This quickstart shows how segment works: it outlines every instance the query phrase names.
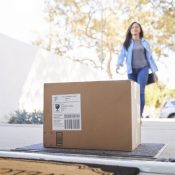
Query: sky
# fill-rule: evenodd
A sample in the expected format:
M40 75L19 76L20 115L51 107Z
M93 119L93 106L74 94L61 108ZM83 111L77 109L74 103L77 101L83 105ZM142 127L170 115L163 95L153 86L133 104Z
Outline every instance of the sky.
M44 9L44 0L0 0L0 33L3 34L7 35L18 40L23 41L27 43L31 43L31 42L34 38L36 33L41 30L44 25L43 11Z

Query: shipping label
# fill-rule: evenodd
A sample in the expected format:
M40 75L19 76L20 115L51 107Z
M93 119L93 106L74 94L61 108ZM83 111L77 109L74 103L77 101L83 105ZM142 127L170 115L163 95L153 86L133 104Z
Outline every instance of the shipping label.
M81 130L81 99L80 94L63 94L61 95L53 95L52 98L52 130Z

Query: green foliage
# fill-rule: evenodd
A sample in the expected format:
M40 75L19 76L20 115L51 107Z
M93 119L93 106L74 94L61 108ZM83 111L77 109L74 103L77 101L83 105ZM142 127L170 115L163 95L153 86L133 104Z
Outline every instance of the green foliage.
M146 87L146 100L145 102L147 106L155 106L157 108L161 107L161 106L167 99L171 98L175 98L175 89L168 89L164 84L156 83L151 85L150 85Z
M112 59L118 54L125 37L126 31L131 22L138 21L143 27L145 39L148 39L157 59L166 59L171 51L175 51L175 1L155 0L107 0L104 4L99 0L45 0L45 12L46 18L49 28L47 35L39 37L34 43L59 55L68 57L67 53L73 50L77 50L81 47L87 48L87 51L92 48L96 53L96 57L93 56L93 60L90 58L86 58L86 64L89 59L89 66L93 66L107 71L109 78L113 79L110 66ZM159 107L166 98L174 97L174 90L169 90L163 85L158 85L150 85L146 90L146 104ZM71 59L80 61L85 58L80 58L80 54L70 58Z
M21 110L17 110L15 111L8 116L9 118L9 119L8 123L13 124L43 124L43 113L40 111L36 111L29 113L24 110L20 111Z
M109 73L109 78L113 78L111 76L110 63L112 59L119 51L125 36L126 30L131 22L138 21L143 27L145 36L150 42L154 52L157 54L157 58L163 57L164 58L168 56L167 49L174 50L175 30L175 5L174 1L144 0L127 0L107 1L104 3L98 0L45 0L45 10L46 18L49 28L49 30L46 36L40 36L34 43L54 52L59 55L66 55L69 51L78 49L78 47L84 47L88 49L93 48L96 52L96 57L94 63L96 68L101 67ZM81 59L76 56L75 60ZM87 60L92 58L84 58ZM103 54L101 53L103 49Z

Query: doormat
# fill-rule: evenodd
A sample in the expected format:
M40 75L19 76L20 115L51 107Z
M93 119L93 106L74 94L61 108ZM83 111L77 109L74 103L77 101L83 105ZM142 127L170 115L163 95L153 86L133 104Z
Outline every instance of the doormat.
M165 144L157 143L141 143L136 149L131 152L119 151L100 150L96 150L78 149L73 149L55 148L46 148L42 145L44 144L36 144L19 148L17 148L11 151L18 151L35 152L40 152L51 153L55 153L74 154L88 155L107 156L112 156L123 157L127 157L146 158L150 158L155 159L158 154L165 148Z
M81 164L65 163L57 162L33 160L18 159L0 158L0 174L3 175L54 175L103 175L137 175L140 171L138 168L134 167L114 166L101 165Z

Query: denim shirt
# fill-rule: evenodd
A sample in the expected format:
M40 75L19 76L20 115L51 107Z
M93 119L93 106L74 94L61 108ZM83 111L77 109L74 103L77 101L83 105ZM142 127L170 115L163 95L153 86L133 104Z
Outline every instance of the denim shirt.
M134 44L133 40L131 40L131 43L129 47L128 46L128 50L125 49L124 45L122 46L121 53L120 52L117 62L118 65L124 64L123 63L126 57L127 73L130 74L132 73L132 52ZM143 37L141 40L141 42L146 51L146 56L148 64L149 69L150 68L152 72L154 72L158 71L158 69L154 60L152 54L149 44Z

